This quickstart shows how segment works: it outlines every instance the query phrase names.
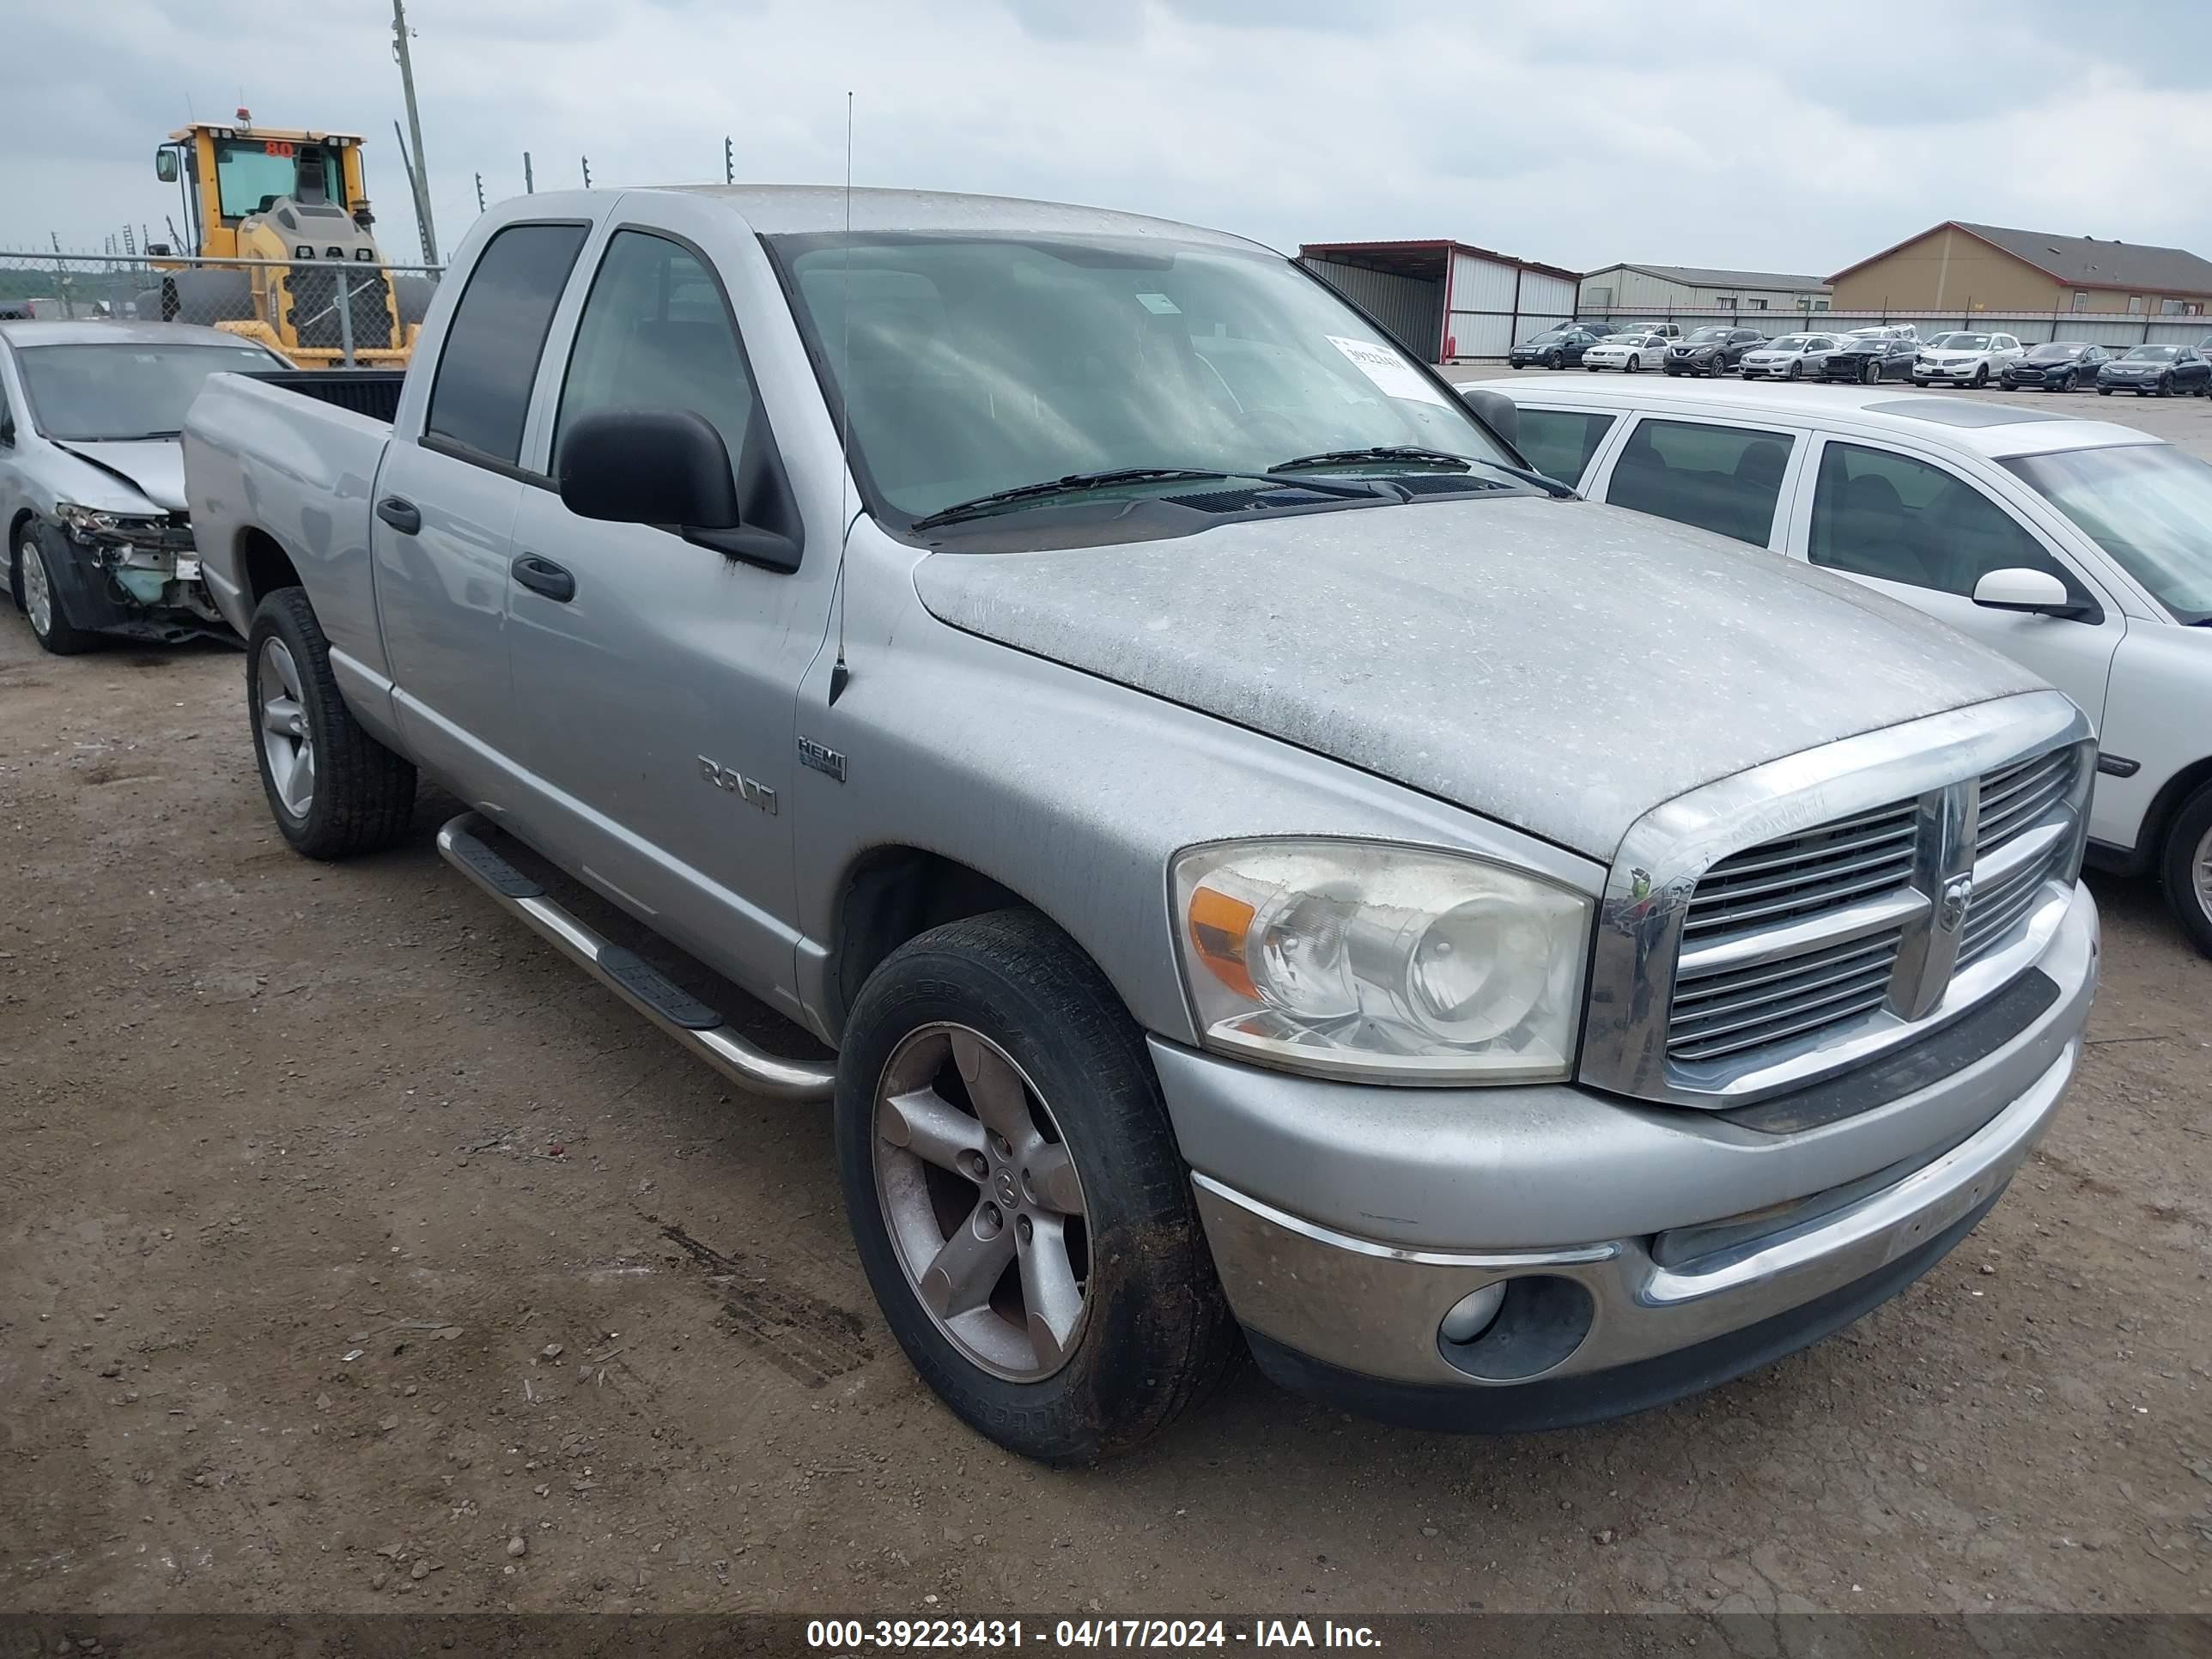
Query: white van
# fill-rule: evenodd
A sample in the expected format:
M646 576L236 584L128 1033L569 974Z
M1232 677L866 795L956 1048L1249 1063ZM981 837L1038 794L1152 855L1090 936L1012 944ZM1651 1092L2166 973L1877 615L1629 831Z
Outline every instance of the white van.
M2212 465L2136 428L2006 404L1864 387L1777 387L1754 383L1531 383L1501 380L1478 384L1516 405L1517 445L1532 465L1596 499L1674 519L1844 574L2014 656L2071 696L2099 727L2102 750L2091 819L2092 860L2113 869L2160 876L2177 917L2199 950L2212 957Z

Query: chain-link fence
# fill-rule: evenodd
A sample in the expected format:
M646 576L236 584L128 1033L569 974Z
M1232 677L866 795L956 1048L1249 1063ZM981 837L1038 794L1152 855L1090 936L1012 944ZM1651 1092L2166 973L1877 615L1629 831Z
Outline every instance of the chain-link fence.
M437 267L327 259L276 262L143 256L79 255L0 251L0 319L156 322L213 327L264 343L300 368L393 367L405 362L441 273Z

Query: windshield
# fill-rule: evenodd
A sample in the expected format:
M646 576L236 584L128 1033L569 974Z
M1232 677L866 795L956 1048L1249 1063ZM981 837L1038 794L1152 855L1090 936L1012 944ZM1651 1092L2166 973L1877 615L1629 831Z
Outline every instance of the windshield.
M2125 361L2152 362L2171 362L2176 355L2177 348L2163 345L2139 345L2125 353Z
M1990 337L1987 334L1954 332L1941 336L1932 343L1934 349L1965 351L1981 351L1990 349Z
M39 432L51 439L83 441L175 436L182 428L185 415L207 375L219 372L267 373L287 366L258 345L156 344L118 342L48 345L18 349L17 360L27 402Z
M325 198L333 204L345 206L342 170L319 145L299 145L290 141L245 138L214 139L220 213L229 219L258 213L268 199L298 195L297 180L301 161L321 166Z
M1729 337L1730 331L1721 327L1702 327L1692 331L1686 337L1688 343L1715 343L1724 342Z
M1462 404L1319 282L1278 256L1147 238L1066 239L874 234L775 238L797 309L846 408L855 460L872 494L899 513L919 518L993 492L1091 472L1176 467L1244 476L1324 452L1389 447L1491 464L1511 460Z
M2212 617L2212 466L2170 444L2156 443L2078 450L2008 459L2002 463L2047 498L2184 623L2200 623Z
M2065 361L2081 354L2087 347L2081 343L2052 343L2036 346L2027 354L2027 361L2039 362Z

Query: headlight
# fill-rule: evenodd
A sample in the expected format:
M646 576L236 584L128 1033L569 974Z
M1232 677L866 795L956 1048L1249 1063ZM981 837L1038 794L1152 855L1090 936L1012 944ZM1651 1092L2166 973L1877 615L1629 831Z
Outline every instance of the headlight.
M66 501L57 501L55 513L67 532L78 541L127 540L135 536L151 535L167 527L164 517L118 514L88 507Z
M1593 908L1586 897L1534 876L1462 854L1358 841L1301 839L1210 844L1181 854L1171 872L1179 951L1205 1044L1292 1070L1394 1083L1513 1083L1564 1079L1569 1075L1579 1030L1582 983Z

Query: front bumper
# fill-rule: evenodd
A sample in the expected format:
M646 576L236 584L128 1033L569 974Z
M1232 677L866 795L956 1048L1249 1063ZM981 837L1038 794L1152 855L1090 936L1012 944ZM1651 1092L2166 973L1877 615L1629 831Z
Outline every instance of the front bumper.
M1712 1112L1650 1107L1567 1085L1474 1091L1398 1090L1309 1080L1261 1072L1154 1042L1156 1062L1224 1286L1264 1369L1285 1384L1389 1419L1484 1431L1550 1427L1621 1414L1705 1389L1809 1344L1899 1291L1953 1247L1996 1200L2048 1125L2071 1078L2096 977L2099 928L2093 901L2080 889L2033 973L2049 981L2041 1010L2008 1040L1911 1091L1800 1133L1771 1133ZM1446 1343L1439 1325L1461 1299L1503 1282L1504 1304L1472 1342Z
M1934 368L1916 365L1911 371L1912 380L1917 384L1967 384L1972 382L1979 365L1970 365L1963 367Z

